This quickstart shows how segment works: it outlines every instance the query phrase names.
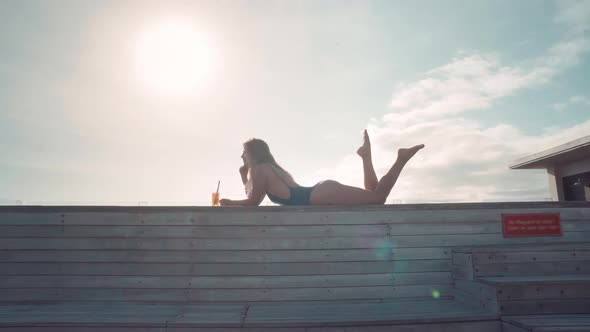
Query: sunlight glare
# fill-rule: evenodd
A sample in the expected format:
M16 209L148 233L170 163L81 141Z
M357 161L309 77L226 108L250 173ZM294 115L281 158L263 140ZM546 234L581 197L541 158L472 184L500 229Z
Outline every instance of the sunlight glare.
M155 25L145 31L140 37L137 49L137 62L140 79L157 93L165 97L186 97L195 94L207 75L212 61L211 49L202 34L190 23L177 21L178 22L166 22Z

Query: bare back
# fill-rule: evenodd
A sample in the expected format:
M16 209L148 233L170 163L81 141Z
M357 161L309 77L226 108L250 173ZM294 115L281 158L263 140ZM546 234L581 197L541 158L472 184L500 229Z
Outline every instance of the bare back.
M279 175L280 170L273 165L269 163L265 163L255 166L257 167L261 167L266 178L266 182L267 186L265 189L265 191L270 193L275 196L287 199L290 197L290 191L288 186L295 187L299 186L297 183L286 177L283 180Z

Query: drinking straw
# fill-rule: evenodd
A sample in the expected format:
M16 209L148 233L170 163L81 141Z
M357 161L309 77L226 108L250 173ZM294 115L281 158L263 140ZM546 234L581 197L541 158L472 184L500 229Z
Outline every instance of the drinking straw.
M218 184L216 192L216 196L217 195L219 191L220 181L221 180L218 180Z

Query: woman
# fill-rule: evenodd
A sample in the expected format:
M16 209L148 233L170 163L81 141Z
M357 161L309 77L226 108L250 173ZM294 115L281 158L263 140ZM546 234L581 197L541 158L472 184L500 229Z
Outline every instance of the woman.
M311 187L299 186L294 180L292 176L277 163L272 155L268 146L262 139L251 139L243 144L244 150L242 156L244 164L240 168L240 172L248 198L243 200L220 199L220 206L258 206L267 194L274 203L285 205L329 205L333 204L346 205L384 204L391 190L405 165L420 149L424 148L423 144L417 145L411 148L399 149L397 159L387 174L378 181L372 164L370 141L366 129L364 133L363 144L357 151L363 160L364 178L365 189L345 185L333 180L322 181Z

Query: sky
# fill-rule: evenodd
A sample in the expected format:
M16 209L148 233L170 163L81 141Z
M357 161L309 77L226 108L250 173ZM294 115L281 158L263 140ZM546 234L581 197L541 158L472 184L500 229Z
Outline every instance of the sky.
M245 199L239 172L243 142L252 137L265 139L277 161L303 186L329 179L363 187L362 161L356 154L364 128L372 138L374 164L379 178L395 161L397 148L423 144L427 145L407 164L386 203L425 203L513 201L545 201L550 197L545 170L510 170L508 165L515 160L590 134L590 1L454 1L353 1L339 0L301 1L217 0L213 1L1 0L0 11L0 204L133 205L208 205L219 180L221 198ZM165 75L174 68L176 76Z

